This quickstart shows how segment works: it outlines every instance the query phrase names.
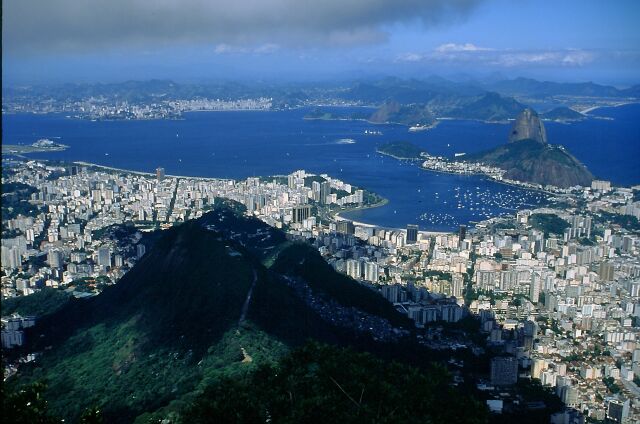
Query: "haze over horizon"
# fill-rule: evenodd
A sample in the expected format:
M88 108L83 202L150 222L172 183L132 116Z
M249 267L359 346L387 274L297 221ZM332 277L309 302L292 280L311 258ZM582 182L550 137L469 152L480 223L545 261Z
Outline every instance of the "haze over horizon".
M390 75L405 77L424 77L435 74L451 78L524 77L558 81L593 81L598 83L625 86L640 83L640 4L633 1L622 1L611 4L593 1L540 2L528 1L432 0L374 1L354 0L311 2L307 4L294 0L239 1L219 0L207 2L198 0L152 2L115 0L80 3L70 0L28 0L7 2L3 6L3 84L22 84L68 82L108 82L135 79L172 79L178 81L201 81L214 79L288 81L369 78Z

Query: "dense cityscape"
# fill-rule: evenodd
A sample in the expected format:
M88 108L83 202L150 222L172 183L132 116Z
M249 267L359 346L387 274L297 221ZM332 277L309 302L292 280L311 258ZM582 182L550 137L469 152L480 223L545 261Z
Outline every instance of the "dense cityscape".
M2 144L0 274L2 383L0 389L2 423L76 424L373 424L640 424L640 5L639 1L355 0L163 0L23 0L2 2Z
M155 175L115 171L87 165L56 166L36 161L5 163L2 187L14 186L11 193L3 189L2 298L32 295L46 288L63 289L77 297L93 296L119 280L146 252L142 234L202 216L220 197L245 204L247 212L272 226L285 229L290 237L311 241L330 265L374 290L414 321L416 328L425 329L421 342L434 349L468 349L492 353L491 374L478 380L478 387L489 394L488 406L499 411L515 400L506 388L521 379L538 378L543 386L550 387L565 404L598 421L611 416L630 422L640 417L637 403L640 366L637 320L640 313L636 300L640 294L639 238L636 231L629 231L624 218L640 218L640 202L634 189L614 187L607 181L598 181L571 196L574 202L570 207L518 211L515 216L488 219L471 230L462 225L456 234L427 233L411 225L404 229L377 228L334 217L337 211L366 204L362 190L326 175L317 176L299 170L285 177L251 178L240 181L166 176L160 167ZM3 316L2 344L4 349L23 344L23 328L32 326L38 317ZM445 323L457 323L469 314L479 321L482 337L476 340L435 336ZM5 202L32 205L31 214L11 214L12 206L7 206L11 217L5 220ZM36 359L33 353L5 365L4 376L9 377L20 363ZM384 326L369 329L375 337L389 337Z

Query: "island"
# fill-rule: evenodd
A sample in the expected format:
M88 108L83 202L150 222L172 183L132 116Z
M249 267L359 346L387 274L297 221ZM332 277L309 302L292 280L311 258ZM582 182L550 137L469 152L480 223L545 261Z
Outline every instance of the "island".
M373 123L378 123L397 124L410 126L412 130L433 128L438 122L428 108L423 105L416 104L410 105L403 105L395 101L388 101L381 106L370 116L369 121Z
M40 139L33 143L29 145L15 144L2 144L2 154L25 154L30 153L41 152L62 151L66 150L69 146L44 138L45 139Z
M383 144L376 149L376 152L385 155L390 156L396 159L405 160L421 160L425 152L420 148L409 142L403 141L399 141L395 142L391 142Z
M323 120L327 121L332 120L368 120L370 114L364 113L360 113L356 112L352 113L346 113L342 114L334 111L328 111L320 109L314 109L314 110L305 115L303 119L308 120Z

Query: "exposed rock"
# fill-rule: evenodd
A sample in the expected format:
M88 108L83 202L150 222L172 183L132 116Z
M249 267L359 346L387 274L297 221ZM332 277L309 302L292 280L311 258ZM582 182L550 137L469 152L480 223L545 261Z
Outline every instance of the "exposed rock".
M564 147L547 144L546 133L543 125L536 112L530 109L525 109L517 118L509 135L509 143L497 147L491 150L465 156L465 161L480 162L499 167L507 172L503 175L509 179L544 185L551 185L563 188L571 187L577 185L588 186L594 178L590 171L576 158L567 151Z
M511 129L509 136L509 142L516 142L522 140L534 140L545 145L547 143L546 132L544 127L537 113L531 109L527 108L520 113L516 119Z

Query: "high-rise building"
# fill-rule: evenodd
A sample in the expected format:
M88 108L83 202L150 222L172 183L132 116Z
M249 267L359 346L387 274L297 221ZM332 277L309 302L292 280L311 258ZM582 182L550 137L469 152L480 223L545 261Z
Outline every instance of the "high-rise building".
M320 203L323 204L327 204L328 202L327 198L331 193L330 183L327 181L323 181L325 182L320 183Z
M364 268L364 279L371 282L377 282L378 280L379 268L377 263L373 262L366 262Z
M518 375L518 360L514 357L509 356L507 357L494 357L491 361L491 383L494 385L512 385L517 383Z
M287 181L288 183L288 188L293 189L296 187L296 180L297 180L295 175L288 175Z
M359 279L362 275L362 263L358 260L354 259L350 259L346 261L347 276L348 275L353 278Z
M159 168L156 168L156 176L158 181L162 181L164 179L165 175L165 169L161 167L157 167Z
M1 260L2 268L13 269L19 268L22 263L20 248L16 246L1 246L2 256Z
M336 225L336 228L337 232L345 234L354 234L355 232L355 227L352 221L344 220L342 221L338 221Z
M111 255L109 247L104 247L98 248L97 255L97 265L107 267L111 266Z
M58 250L49 250L48 254L47 255L47 261L50 267L53 268L62 268L63 262L62 257L62 253Z
M294 223L299 223L303 221L308 218L311 214L311 206L307 205L301 205L299 206L294 206L292 209L292 218Z
M614 276L614 265L608 262L602 262L599 266L598 275L600 280L603 281L609 281L613 280Z
M318 181L313 181L312 184L312 197L314 201L320 203L321 201L321 183Z
M539 274L534 272L531 276L529 295L530 300L535 304L539 301L540 292L542 283L541 282L541 278Z
M606 400L606 415L609 422L617 423L621 423L629 416L630 403L628 399L623 401L619 399L614 398L610 398Z
M459 227L458 236L460 245L462 245L463 240L466 238L466 232L467 228L466 225L460 225Z
M408 225L407 226L407 236L406 243L409 244L413 244L417 243L418 229L420 228L416 225L410 225L412 224Z
M146 251L146 248L144 244L141 243L136 246L136 247L137 258L139 259L143 257Z
M463 293L464 285L464 278L462 274L460 273L454 273L452 276L452 284L451 295L457 298L461 298Z
M611 183L610 181L600 180L593 180L591 184L591 188L594 190L600 191L607 192L611 190Z

